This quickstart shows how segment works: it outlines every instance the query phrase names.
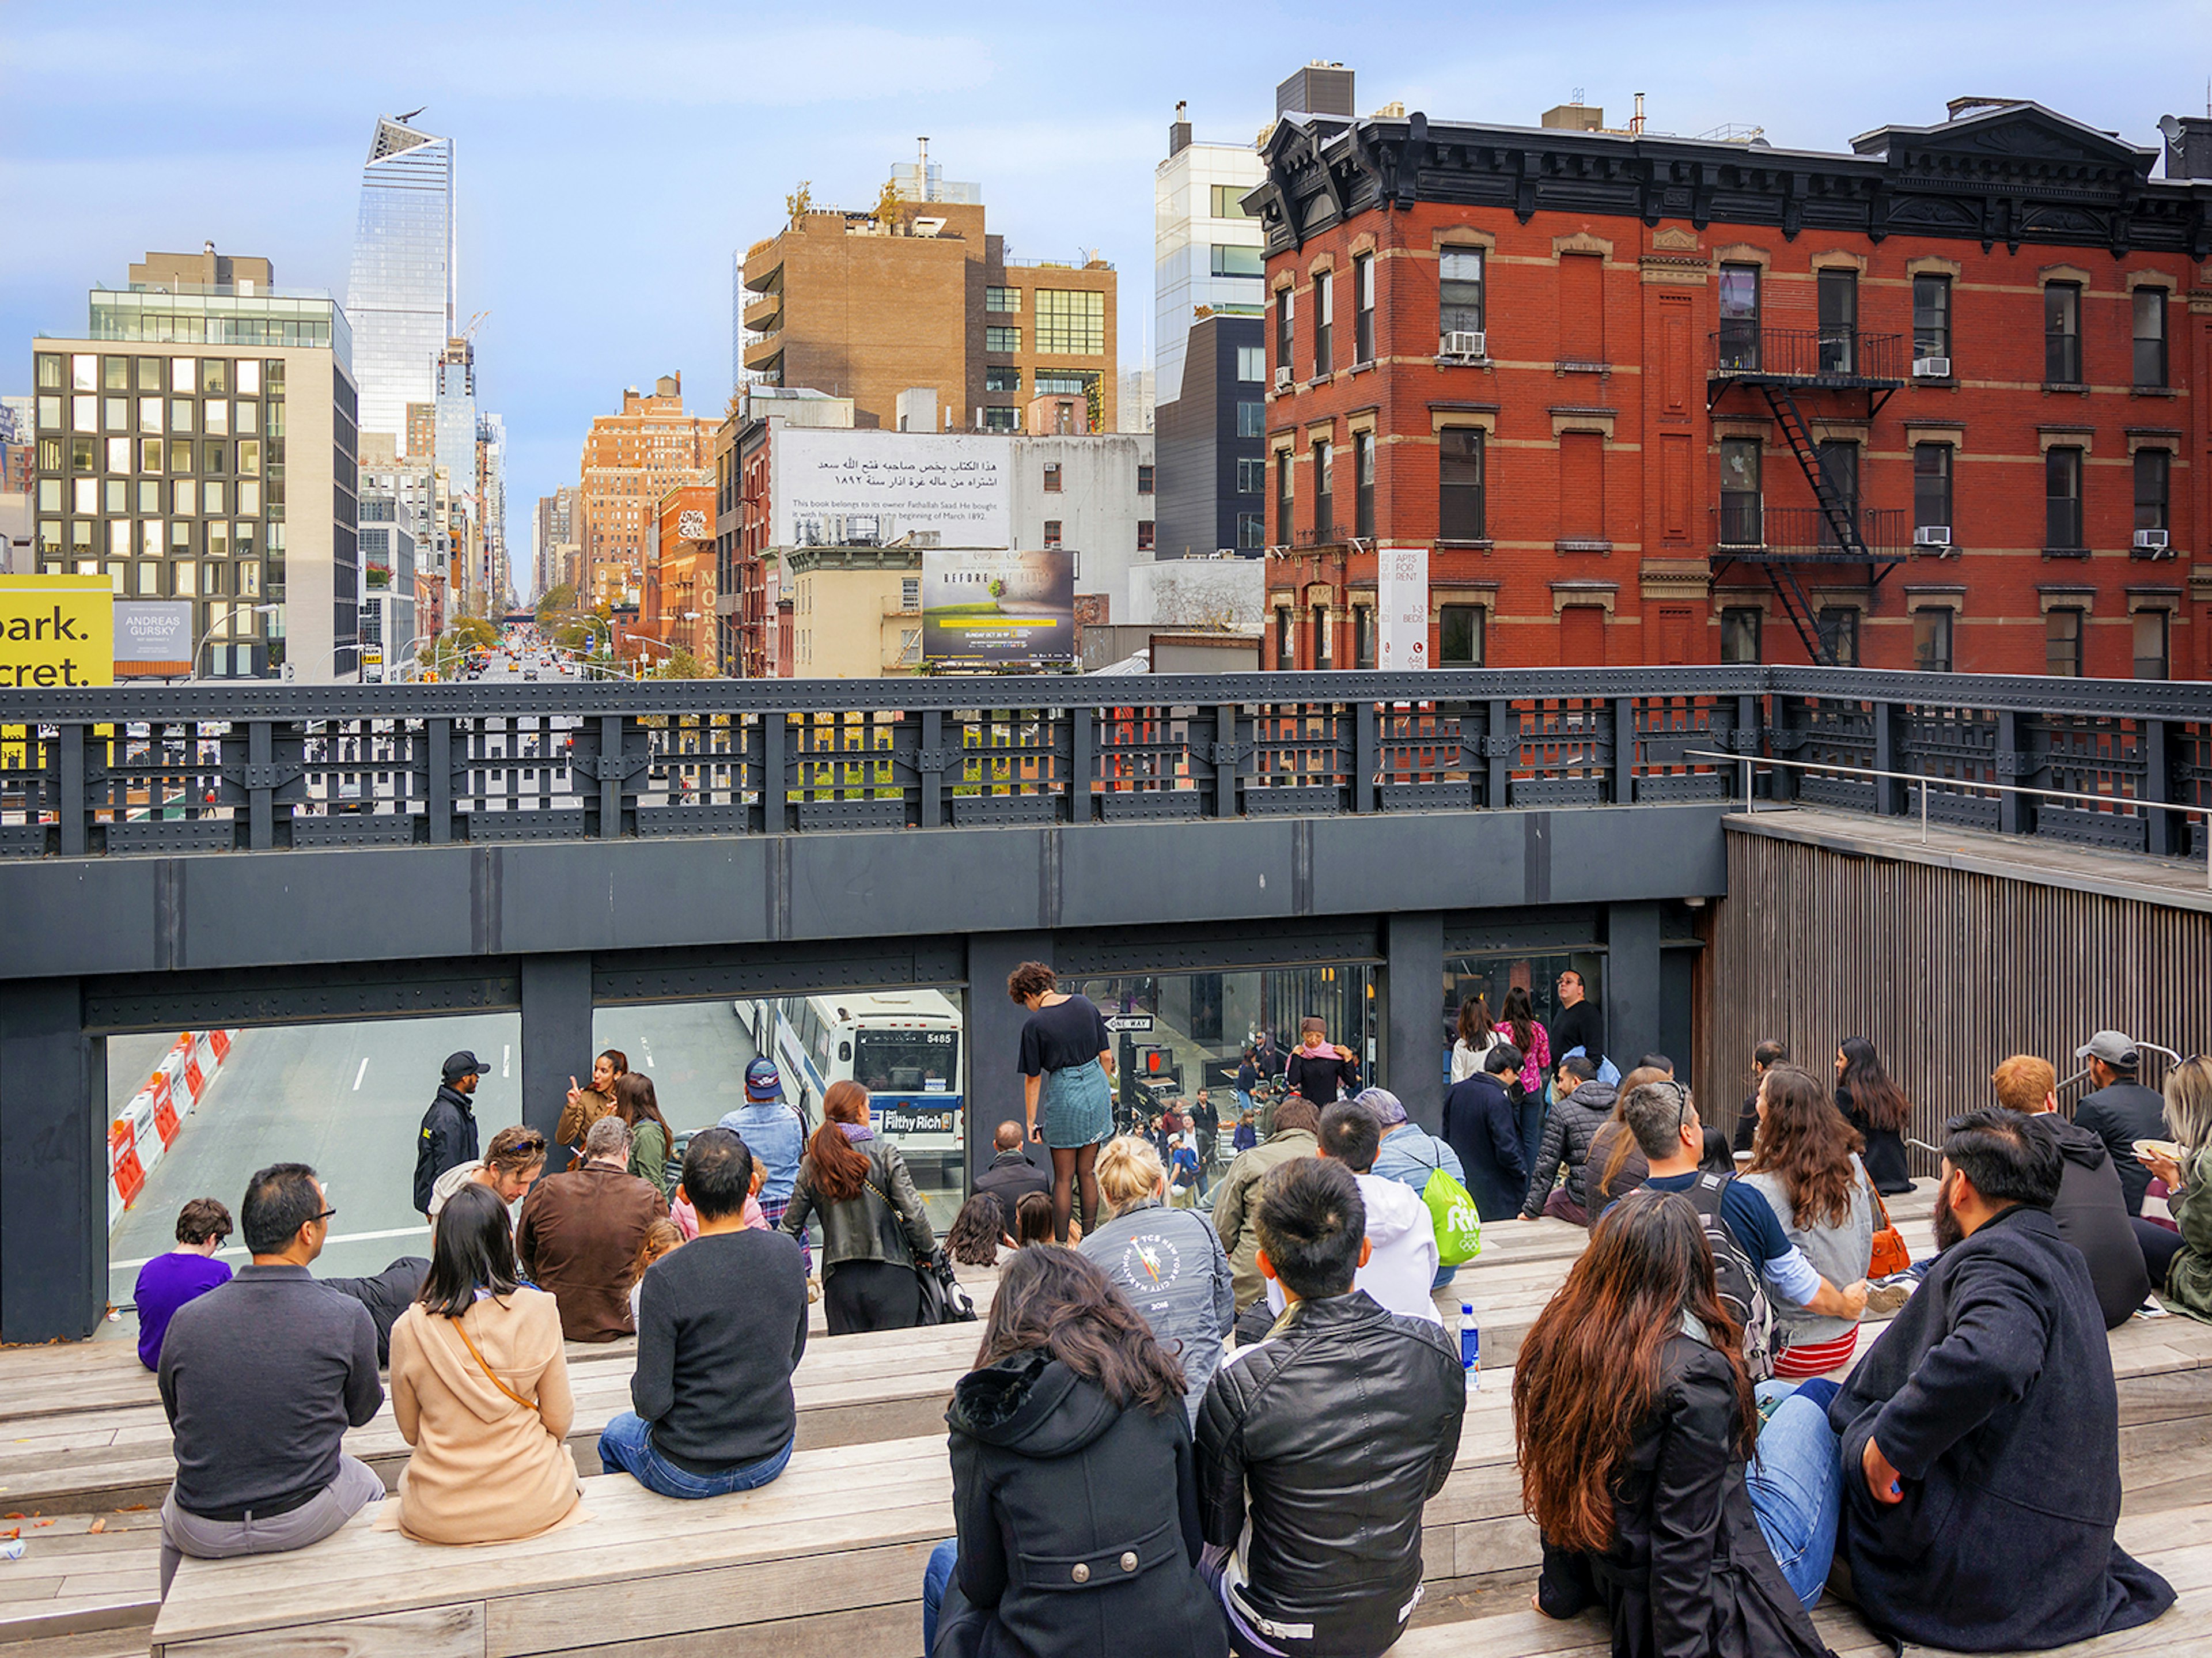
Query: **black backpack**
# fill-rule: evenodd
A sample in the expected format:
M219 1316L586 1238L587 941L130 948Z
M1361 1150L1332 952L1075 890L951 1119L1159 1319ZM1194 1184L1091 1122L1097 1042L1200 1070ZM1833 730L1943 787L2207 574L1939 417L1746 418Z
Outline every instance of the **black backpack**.
M1722 1201L1734 1175L1700 1173L1685 1195L1698 1212L1713 1260L1718 1299L1741 1329L1742 1357L1754 1382L1771 1379L1773 1374L1774 1315L1758 1271L1722 1217Z

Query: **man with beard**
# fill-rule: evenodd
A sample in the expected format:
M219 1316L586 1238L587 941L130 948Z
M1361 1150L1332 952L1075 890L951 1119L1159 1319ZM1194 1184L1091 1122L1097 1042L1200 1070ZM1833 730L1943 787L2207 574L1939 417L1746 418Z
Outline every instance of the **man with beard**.
M1842 1513L1836 1542L1859 1606L1877 1630L1905 1641L1964 1651L2054 1647L2151 1622L2173 1603L2173 1588L2114 1543L2120 1501L2116 1388L2097 1291L2081 1254L2063 1238L2048 1210L2059 1194L2063 1162L2058 1144L2020 1114L1989 1108L1954 1118L1948 1126L1934 1221L1941 1253L1923 1284L1828 1404L1829 1424L1840 1438Z

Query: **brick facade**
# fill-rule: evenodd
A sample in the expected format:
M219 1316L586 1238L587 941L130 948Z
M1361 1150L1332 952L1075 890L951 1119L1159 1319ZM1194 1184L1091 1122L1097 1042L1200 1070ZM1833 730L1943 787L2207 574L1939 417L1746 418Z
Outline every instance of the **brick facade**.
M1814 442L1853 446L1859 519L1896 561L1789 563L1836 653L1869 667L2043 673L2078 632L2081 672L2130 677L2147 642L2162 635L2172 677L2212 675L2212 562L2203 387L2212 384L2212 271L2205 222L2212 183L2148 181L2152 156L2033 106L2014 106L1934 127L1870 134L1856 157L1760 153L1730 145L1382 121L1285 123L1268 145L1270 181L1250 198L1269 221L1268 665L1358 666L1372 637L1377 544L1429 549L1431 661L1520 666L1714 662L1753 647L1767 662L1806 662L1809 653L1762 561L1724 550L1745 539L1818 551L1826 520L1764 393L1723 370L1719 286L1755 294L1766 367L1803 349L1808 372L1792 393ZM1462 362L1441 353L1446 268L1461 282L1480 256L1482 353ZM1915 279L1946 278L1949 373L1915 372ZM2046 369L2045 303L2053 283L2077 290L2079 370L2063 386ZM1445 471L1480 444L1481 523L1441 521ZM2079 451L2081 534L2052 536L2051 449ZM1759 494L1722 519L1723 444L1755 448ZM1915 549L1913 529L1939 508L1926 446L1938 446L1949 484L1948 549ZM2137 548L2138 495L2165 473L2164 549ZM1999 222L1984 197L1943 193L1954 176L1993 171L2015 192ZM2134 343L2139 311L2163 321L2164 384ZM1330 524L1317 525L1317 442L1331 446ZM1316 372L1322 282L1331 314L1329 372ZM1363 522L1358 470L1372 443L1372 516ZM1360 322L1356 293L1371 258L1372 325ZM1832 305L1856 303L1847 328L1820 312L1824 271ZM1283 296L1291 295L1289 362L1280 350Z
M626 389L620 414L595 417L584 442L574 526L581 550L582 582L577 599L580 609L639 603L642 598L645 573L658 544L658 504L671 488L708 483L712 480L714 422L684 414L679 376L662 376L650 395Z

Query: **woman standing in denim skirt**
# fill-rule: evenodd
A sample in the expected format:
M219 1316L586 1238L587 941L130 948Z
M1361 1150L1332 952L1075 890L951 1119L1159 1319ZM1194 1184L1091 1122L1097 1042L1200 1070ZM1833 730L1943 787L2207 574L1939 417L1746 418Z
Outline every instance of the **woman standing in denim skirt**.
M1093 1167L1097 1149L1113 1133L1112 1054L1103 1014L1085 996L1058 992L1054 969L1040 962L1021 963L1008 977L1009 996L1031 1011L1020 1040L1018 1068L1024 1077L1029 1137L1047 1145L1052 1159L1054 1236L1059 1242L1066 1243L1075 1187L1080 1187L1082 1225L1086 1235L1095 1225L1099 1196Z

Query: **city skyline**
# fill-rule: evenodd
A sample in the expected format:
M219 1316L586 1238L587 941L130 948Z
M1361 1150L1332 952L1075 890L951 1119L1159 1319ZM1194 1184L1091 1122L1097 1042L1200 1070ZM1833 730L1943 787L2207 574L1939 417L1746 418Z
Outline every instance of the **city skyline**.
M267 254L297 286L347 292L366 123L428 104L422 123L471 155L454 234L470 248L466 307L492 313L480 336L483 404L507 413L509 495L528 502L574 479L584 433L621 389L683 371L695 411L715 416L728 392L731 255L781 227L784 197L806 180L817 203L864 210L923 132L949 175L979 180L1017 256L1073 258L1080 236L1120 270L1121 368L1144 367L1152 355L1152 181L1177 99L1187 99L1200 142L1249 143L1272 114L1274 82L1311 58L1340 60L1358 72L1362 112L1394 100L1440 117L1524 125L1577 90L1618 121L1642 90L1653 128L1694 135L1726 123L1759 124L1776 146L1838 151L1875 125L1939 118L1944 100L1964 92L2035 99L2150 146L2160 114L2198 106L2212 24L2181 4L2130 13L2130 28L2072 38L2062 61L2048 46L2056 7L1972 8L1913 24L1914 54L1869 78L1857 56L1826 50L1811 24L1698 9L1638 30L1624 8L1601 8L1568 44L1540 16L1486 20L1461 44L1413 28L1383 33L1315 7L1231 9L1198 21L1157 9L1125 13L1118 33L1041 25L1009 35L978 14L918 31L887 9L862 9L848 26L744 30L703 9L662 15L651 38L596 8L535 8L526 35L503 10L480 7L413 30L349 16L256 34L252 6L225 9L231 27L211 36L186 17L166 26L96 5L58 26L10 21L8 197L17 221L43 227L0 253L0 318L18 337L71 329L84 290L149 247L217 245ZM252 113L215 115L185 88L198 75L257 82ZM12 354L0 392L28 392L27 354ZM1912 14L1880 7L1864 15L1873 38ZM90 60L106 68L98 94L74 71ZM285 70L301 51L322 60L311 77ZM510 555L518 589L528 586L527 560ZM1036 93L1066 84L1064 107ZM2147 70L2139 43L2164 43Z

